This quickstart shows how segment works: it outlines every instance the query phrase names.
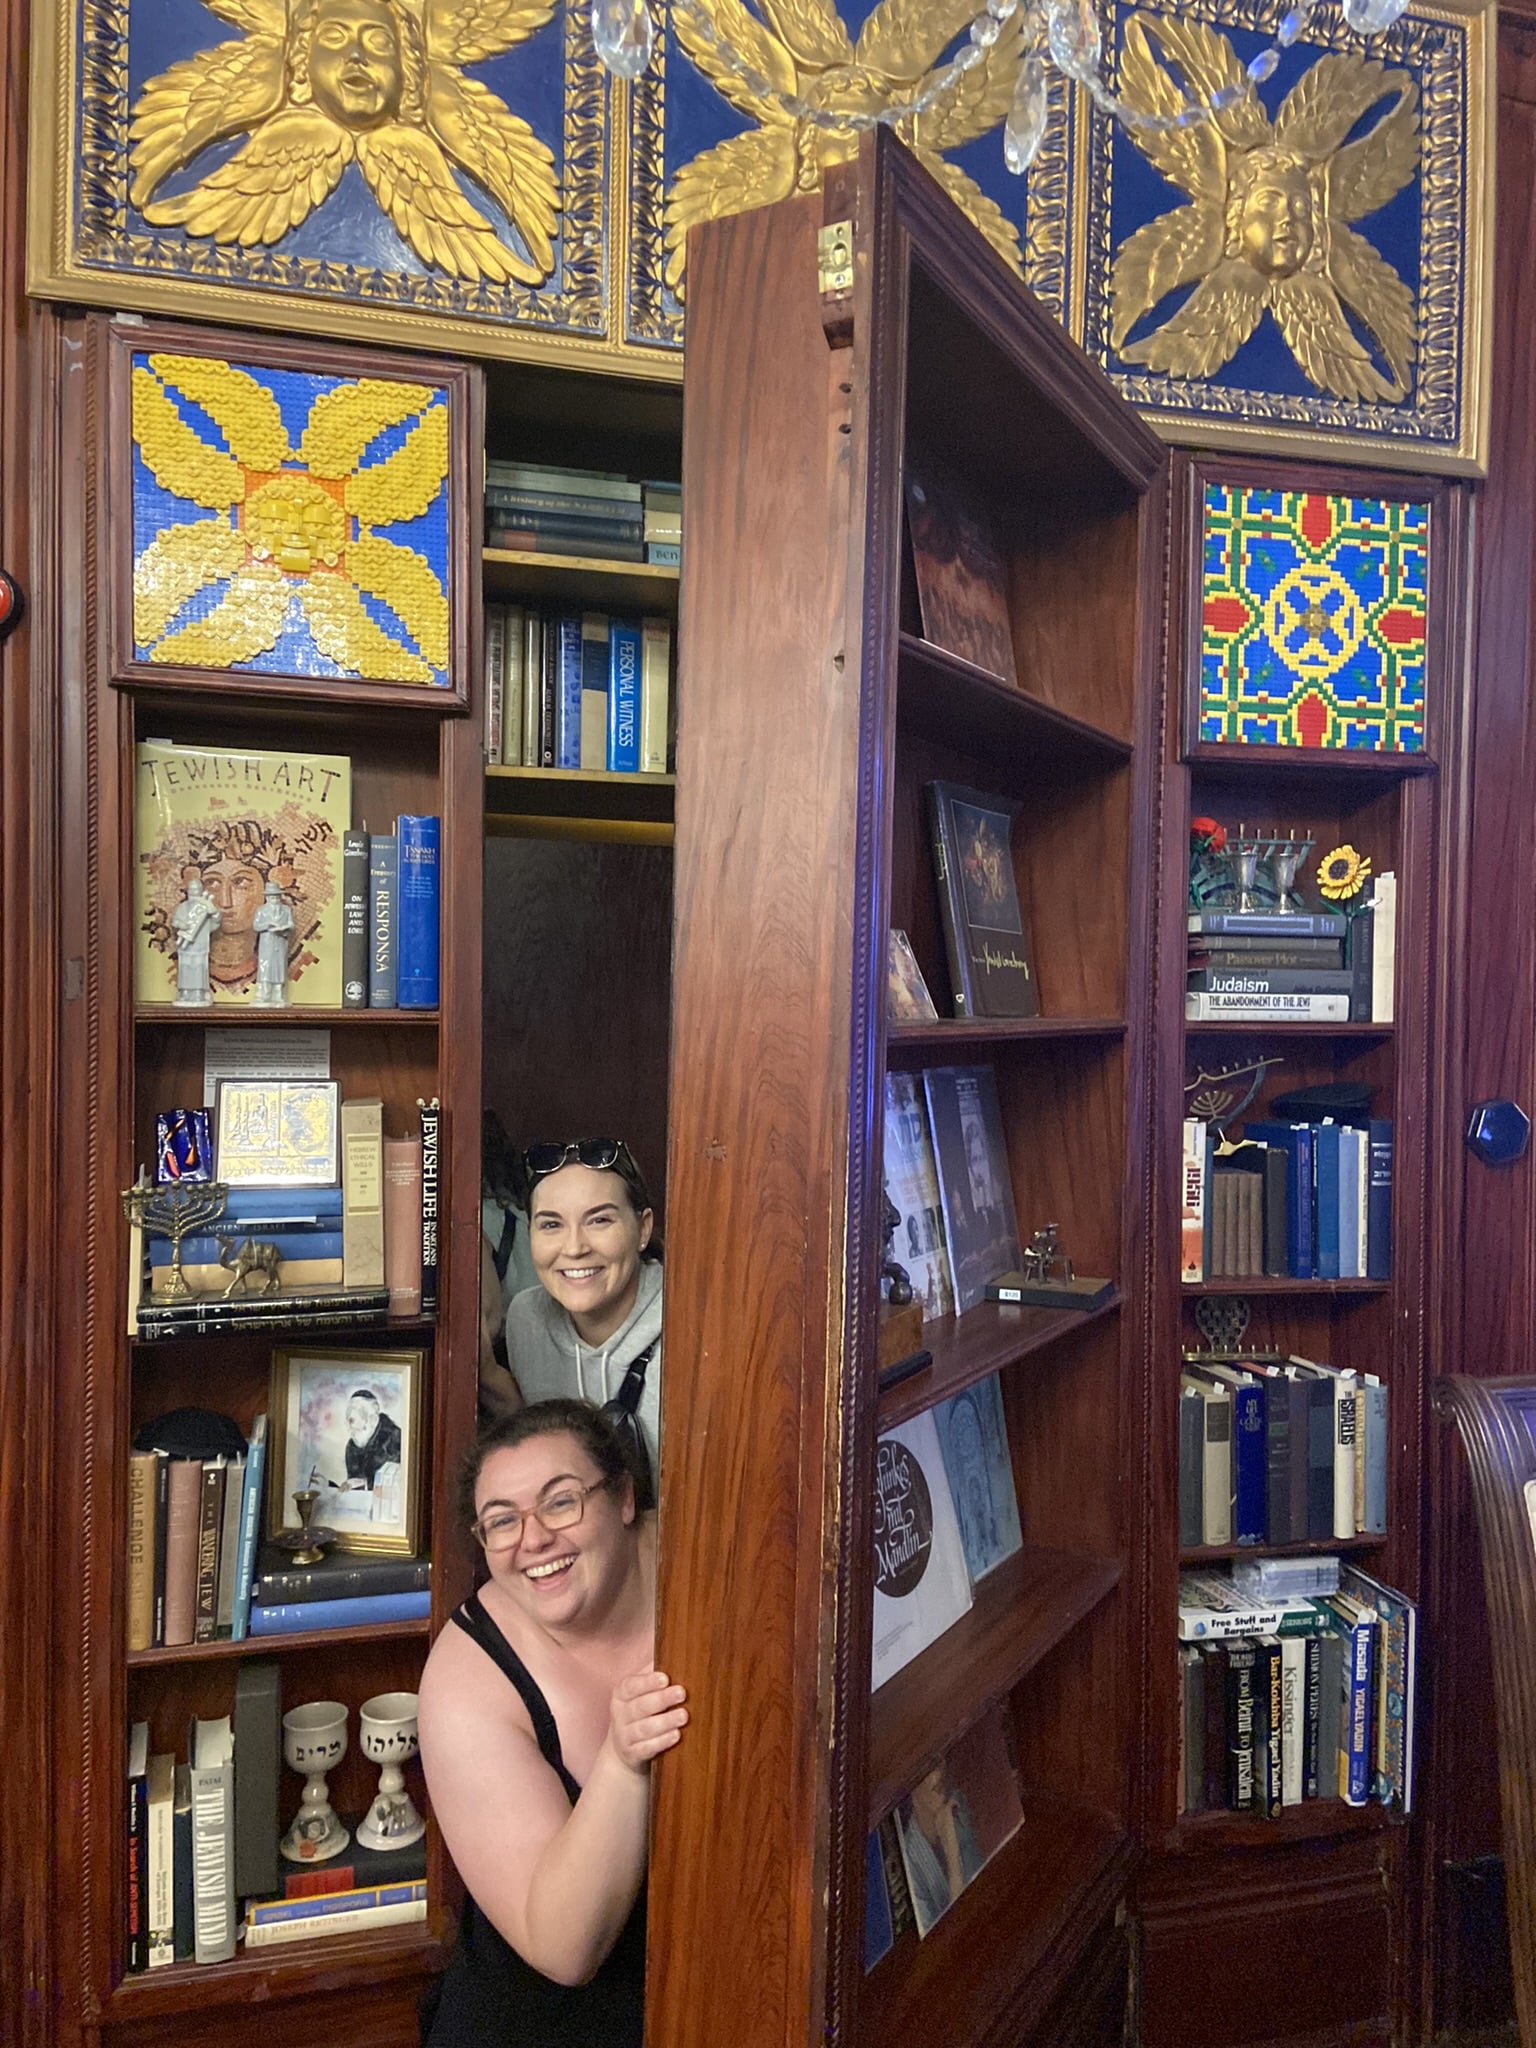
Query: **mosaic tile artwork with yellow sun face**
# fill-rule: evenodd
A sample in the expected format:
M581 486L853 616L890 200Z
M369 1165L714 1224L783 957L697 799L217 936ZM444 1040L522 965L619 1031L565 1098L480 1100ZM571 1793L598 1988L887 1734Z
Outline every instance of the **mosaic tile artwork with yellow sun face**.
M133 658L154 665L445 687L449 686L449 394L443 386L239 364L205 356L134 351L132 358Z

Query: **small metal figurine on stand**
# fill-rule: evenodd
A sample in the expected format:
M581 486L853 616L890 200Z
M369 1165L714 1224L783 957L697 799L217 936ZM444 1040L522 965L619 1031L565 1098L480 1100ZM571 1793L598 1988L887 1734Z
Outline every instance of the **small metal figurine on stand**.
M265 885L263 902L253 914L252 927L257 934L257 978L251 1001L254 1006L283 1007L289 1004L287 985L291 935L295 927L294 911L284 898L279 883L269 878Z
M214 1002L209 968L211 935L221 928L222 913L205 891L200 877L194 872L187 881L185 895L171 916L177 959L177 991L174 1002L179 1007L208 1007Z
M1037 1229L1022 1252L1020 1268L986 1285L986 1299L1008 1305L1093 1310L1112 1299L1115 1284L1110 1280L1076 1276L1072 1262L1060 1245L1058 1226L1053 1221Z

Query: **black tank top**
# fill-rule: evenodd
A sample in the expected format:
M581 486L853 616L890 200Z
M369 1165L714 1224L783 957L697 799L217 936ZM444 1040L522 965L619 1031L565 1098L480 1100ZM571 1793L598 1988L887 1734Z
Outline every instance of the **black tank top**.
M466 1896L457 1951L448 1968L425 2037L429 2048L642 2048L643 2027L646 1899L643 1886L614 1947L589 1983L573 1987L558 1985L534 1969L509 1945L471 1897ZM541 1755L558 1776L573 1806L581 1790L565 1766L553 1713L538 1685L474 1593L451 1618L480 1646L515 1687L527 1709Z

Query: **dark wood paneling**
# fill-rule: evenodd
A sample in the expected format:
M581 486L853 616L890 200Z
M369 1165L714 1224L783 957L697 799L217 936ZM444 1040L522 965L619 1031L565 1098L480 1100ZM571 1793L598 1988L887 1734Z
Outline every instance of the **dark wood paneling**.
M673 857L668 849L493 837L485 846L483 1100L499 1116L513 1144L591 1135L624 1137L642 1168L662 1219L665 1201Z

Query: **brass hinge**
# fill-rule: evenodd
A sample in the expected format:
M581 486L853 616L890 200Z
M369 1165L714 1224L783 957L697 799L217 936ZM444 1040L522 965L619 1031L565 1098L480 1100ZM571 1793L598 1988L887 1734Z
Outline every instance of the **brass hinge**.
M840 297L852 292L854 279L853 260L852 220L844 219L822 227L818 232L818 269L819 291L823 297Z

